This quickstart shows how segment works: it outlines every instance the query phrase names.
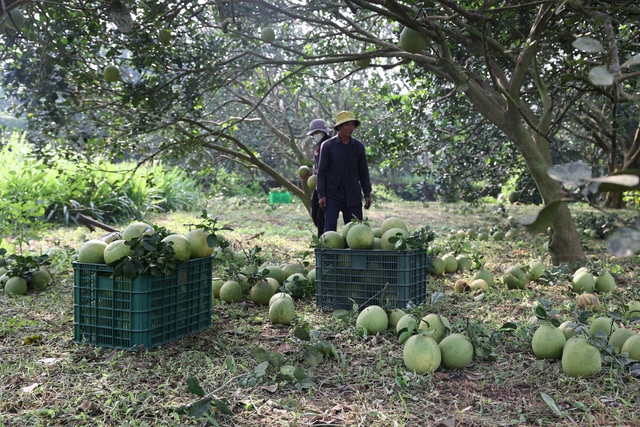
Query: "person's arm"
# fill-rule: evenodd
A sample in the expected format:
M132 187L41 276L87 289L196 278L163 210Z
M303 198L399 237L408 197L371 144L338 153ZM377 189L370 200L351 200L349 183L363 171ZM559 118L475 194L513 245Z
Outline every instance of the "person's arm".
M326 178L327 172L329 165L331 154L329 150L329 145L325 142L321 145L319 156L317 177L316 186L316 190L318 194L319 206L323 209L326 205Z

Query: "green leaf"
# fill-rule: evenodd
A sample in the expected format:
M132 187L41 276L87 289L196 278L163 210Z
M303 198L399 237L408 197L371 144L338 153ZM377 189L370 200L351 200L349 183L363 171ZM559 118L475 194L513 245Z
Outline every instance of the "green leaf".
M314 367L320 364L324 360L324 356L319 350L309 344L304 350L303 355L305 361L309 366Z
M627 60L622 64L621 63L621 68L624 68L629 67L633 65L640 64L640 54L636 54Z
M500 326L500 330L507 331L513 331L517 330L518 326L516 323L512 322L506 322L501 328Z
M343 309L339 309L334 311L332 315L334 319L342 321L346 321L351 315L351 311Z
M205 398L197 401L189 405L185 405L180 407L176 409L176 412L181 415L187 415L193 417L200 417L206 414L211 414L211 398Z
M608 252L619 258L630 256L634 254L640 253L640 232L636 230L624 227L617 230L607 238L606 244Z
M280 372L286 377L291 380L295 378L294 374L296 369L294 366L290 365L284 365L280 368Z
M588 78L594 85L603 86L609 86L614 84L615 78L612 72L605 66L596 66L591 69L588 74Z
M553 179L557 181L577 186L583 186L593 179L591 177L592 174L591 167L581 162L572 162L564 164L551 166L547 171L547 174Z
M187 379L188 391L200 397L204 397L205 393L201 386L200 387L198 379L190 375Z
M640 171L625 170L621 172L621 173L599 178L592 178L593 183L589 186L592 193L618 192L640 190Z
M532 234L538 234L546 231L549 226L551 226L557 215L558 210L560 206L565 201L561 200L556 200L546 205L537 213L520 221L521 224Z
M605 49L600 41L588 36L584 36L577 39L573 41L572 45L577 49L583 52L592 53L602 52Z
M268 351L262 348L258 347L254 347L251 351L256 360L261 363L267 361L267 363L270 359L270 355Z
M295 337L301 340L306 341L310 341L311 338L308 331L306 327L300 326L299 326L295 328L293 332Z
M541 306L537 306L535 309L535 313L538 318L541 319L545 319L548 317L547 312L545 308Z
M540 392L540 396L545 404L550 408L555 415L559 417L563 417L564 413L559 409L554 399L549 395L543 392Z
M260 377L265 375L269 365L269 361L265 361L261 363L254 369L254 374L256 377Z

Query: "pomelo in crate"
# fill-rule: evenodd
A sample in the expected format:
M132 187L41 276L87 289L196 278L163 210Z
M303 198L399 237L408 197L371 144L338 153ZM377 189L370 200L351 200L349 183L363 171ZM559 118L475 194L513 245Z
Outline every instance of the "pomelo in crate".
M84 263L105 264L104 252L108 244L105 241L97 239L92 239L82 244L82 245L78 251L78 261Z
M346 242L348 247L352 249L371 249L373 245L374 240L374 236L373 232L370 227L364 224L356 224L349 228L347 235Z
M206 257L212 255L215 249L215 244L209 245L208 240L211 233L208 232L201 228L197 228L188 232L185 236L189 243L191 251L190 258L193 259Z
M189 241L185 236L176 234L172 234L162 239L162 241L172 246L176 257L178 260L183 262L189 260L191 257L191 247Z
M326 231L321 235L320 240L324 247L335 249L342 249L346 248L346 243L341 233L334 231Z
M103 253L104 259L105 264L110 265L115 262L119 261L123 258L127 256L132 256L133 252L130 246L126 245L126 240L116 240L106 246Z
M381 238L388 230L395 228L399 228L403 230L408 233L408 227L404 221L396 217L390 217L381 222L380 228Z
M410 236L407 231L401 228L391 228L384 233L381 238L381 250L396 250L396 241L400 238L406 238Z
M127 225L121 234L121 239L126 241L131 240L134 238L141 238L145 232L149 232L153 231L153 227L150 224L142 222L134 222Z

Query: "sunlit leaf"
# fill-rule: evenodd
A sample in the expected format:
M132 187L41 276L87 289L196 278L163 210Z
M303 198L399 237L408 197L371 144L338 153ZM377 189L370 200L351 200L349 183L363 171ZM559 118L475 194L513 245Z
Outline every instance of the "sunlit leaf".
M540 391L540 396L545 404L547 405L556 416L560 417L564 416L563 412L559 409L554 399L549 395L545 393L541 392Z
M586 36L577 39L573 41L572 45L577 49L583 52L590 53L594 53L601 52L605 49L601 42L594 38Z
M606 244L608 252L617 257L626 257L640 252L640 232L629 228L624 227L618 229L607 238Z
M596 66L591 69L588 74L589 79L594 85L603 86L609 86L613 84L615 79L613 73L605 66Z
M569 163L551 166L547 171L547 174L553 179L557 181L577 186L581 186L587 184L591 179L591 167L582 162L573 162Z
M562 200L556 200L544 206L538 213L521 220L521 224L532 234L538 234L544 232L552 224L556 217L558 209L563 202Z
M593 183L589 186L592 193L619 192L636 190L640 190L640 171L624 171L628 173L622 173L599 178L592 178Z
M636 54L627 60L622 64L621 63L621 68L624 68L629 67L633 65L640 64L640 54Z

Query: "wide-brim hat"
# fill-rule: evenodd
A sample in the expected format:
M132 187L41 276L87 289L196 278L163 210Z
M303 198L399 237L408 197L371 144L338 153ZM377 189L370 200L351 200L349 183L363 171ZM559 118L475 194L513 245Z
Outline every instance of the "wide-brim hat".
M309 126L309 130L306 135L312 135L314 132L321 131L329 135L333 131L329 128L328 128L324 120L320 119L315 119L310 122Z
M360 124L360 121L356 119L355 115L350 111L342 111L338 113L337 112L334 128L335 129L337 130L339 126L347 122L354 121L357 128Z

